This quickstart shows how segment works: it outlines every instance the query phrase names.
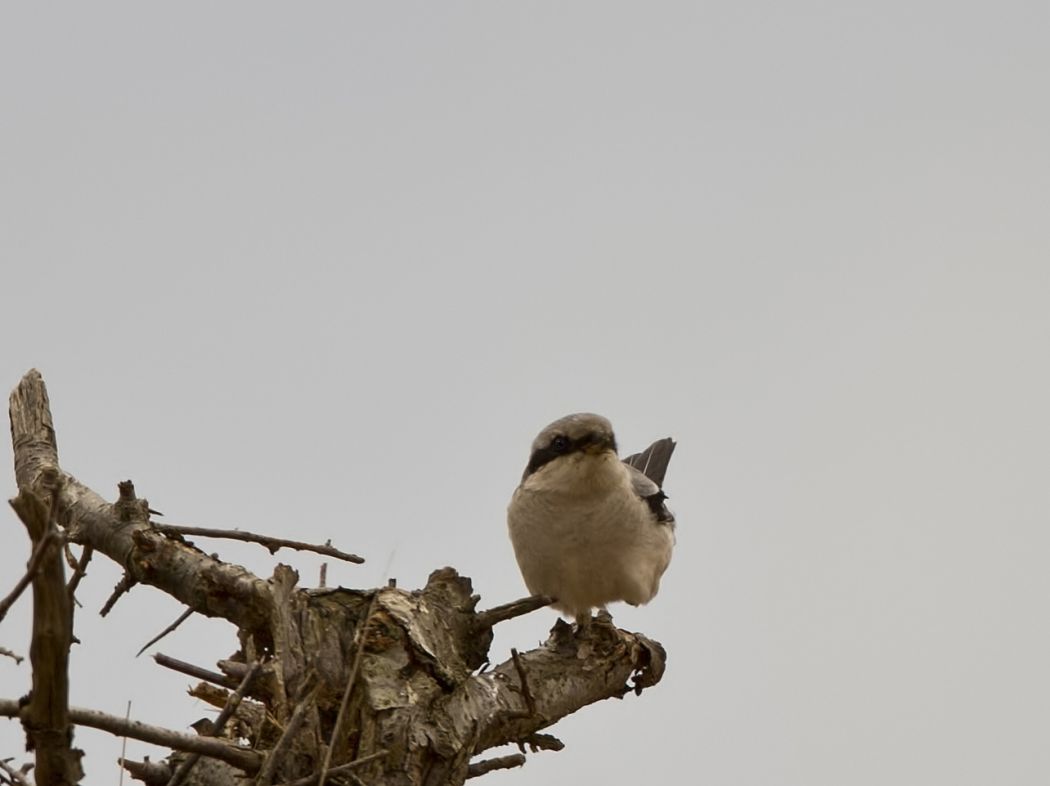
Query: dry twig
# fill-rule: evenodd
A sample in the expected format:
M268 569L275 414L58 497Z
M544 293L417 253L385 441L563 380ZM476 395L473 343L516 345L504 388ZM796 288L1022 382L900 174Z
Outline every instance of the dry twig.
M17 666L24 660L24 656L21 656L14 652L4 647L0 647L0 656L8 657L15 660Z
M226 539L255 543L264 546L273 554L282 548L311 552L358 564L364 563L364 558L354 554L343 552L329 545L312 544L257 534L241 530L228 530L151 522L151 526L157 531L166 534Z
M144 645L136 654L135 658L139 656L151 646L156 643L175 630L187 619L194 614L193 608L188 608L177 619Z
M0 621L4 618L9 610L28 586L40 568L45 554L49 546L61 536L56 529L48 529L34 548L26 571L9 594L0 601Z
M484 760L468 765L466 778L469 779L481 776L495 770L519 767L525 764L526 760L526 756L520 753L516 753Z
M134 587L137 582L129 573L125 573L116 586L100 611L100 616L105 617L112 609L117 601Z
M500 622L508 620L531 612L549 605L553 602L552 598L540 595L535 595L485 610L477 613L477 622L480 627L492 627Z
M205 669L157 652L153 657L157 664L186 675L231 689L237 688L237 681L223 674Z
M72 599L73 598L81 580L86 574L86 569L94 552L94 547L90 544L86 544L82 550L80 559L74 565L74 571L67 585L67 591Z

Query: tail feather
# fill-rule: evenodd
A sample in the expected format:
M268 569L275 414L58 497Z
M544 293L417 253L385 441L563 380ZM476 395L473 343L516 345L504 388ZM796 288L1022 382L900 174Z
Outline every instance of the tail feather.
M623 459L623 462L637 469L661 487L672 455L676 445L672 438L664 438L653 443L646 450Z

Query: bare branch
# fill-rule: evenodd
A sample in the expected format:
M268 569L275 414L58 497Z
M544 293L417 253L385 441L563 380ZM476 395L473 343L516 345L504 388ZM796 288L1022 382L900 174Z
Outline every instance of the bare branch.
M143 652L151 646L156 643L175 630L187 619L195 613L193 609L187 609L177 619L149 641L136 653L136 657L140 656Z
M467 770L466 778L469 779L481 776L495 770L519 767L525 764L526 760L526 756L520 753L516 753L484 760L470 764Z
M69 713L72 723L105 731L116 736L124 736L160 746L192 753L196 752L228 763L248 773L255 773L261 764L262 756L251 749L231 744L218 739L187 734L134 721L88 709L71 707ZM21 717L20 709L16 700L0 699L0 716L16 718Z
M61 481L57 513L70 541L92 546L127 570L135 580L158 588L204 615L222 617L245 629L252 630L265 626L269 618L271 595L266 583L240 566L222 563L187 544L163 535L149 525L148 502L123 491L117 504L111 504L59 468L57 446L46 388L39 372L34 369L25 375L10 396L10 415L16 479L19 489L43 493L46 476L57 473Z
M80 559L76 562L73 573L67 585L67 591L71 598L75 598L75 593L81 580L86 574L86 568L92 557L94 552L94 547L89 543L83 547Z
M264 546L272 555L282 548L311 552L357 564L365 563L364 558L350 553L343 552L331 546L330 541L325 544L314 544L257 534L237 529L231 530L152 522L152 527L159 532L171 535L226 539L254 543Z
M4 647L0 647L0 656L8 657L16 661L16 665L20 665L24 658L16 653Z
M524 615L540 608L548 606L553 602L552 598L540 595L535 595L488 609L477 613L477 622L480 627L492 627L500 622Z
M591 625L590 638L581 641L574 636L570 625L559 619L545 646L519 655L521 668L528 670L532 687L557 684L557 690L538 690L533 693L535 714L522 713L515 677L518 671L512 659L485 673L474 675L453 693L444 709L455 724L460 740L468 740L472 734L468 719L483 719L474 753L524 738L587 705L656 684L663 675L666 655L661 645L639 634L620 630L610 625Z
M50 486L50 505L35 494L23 489L10 503L24 524L34 544L46 544L33 575L33 625L30 658L32 665L32 690L22 718L28 741L27 748L36 751L36 780L49 786L74 786L83 775L80 765L81 752L73 749L68 703L69 682L68 671L69 652L72 642L72 605L66 590L63 560L55 517L59 478L56 473L48 473Z
M246 675L237 689L228 699L225 706L219 715L211 725L210 734L205 732L203 736L218 737L223 731L228 720L235 712L246 692L248 687L258 668L258 663L253 662L249 667ZM193 753L182 761L168 782L168 786L178 786L183 781L200 758L201 754Z
M0 621L4 618L9 610L32 581L40 567L47 549L54 541L60 537L58 531L49 529L44 534L40 541L36 544L28 563L26 573L22 576L8 595L0 601ZM14 505L13 499L10 504Z
M225 675L202 668L161 653L156 653L153 657L157 664L166 668L209 682L232 689L238 685L237 681Z
M129 573L125 573L115 587L99 613L103 617L107 616L120 598L131 590L137 582Z

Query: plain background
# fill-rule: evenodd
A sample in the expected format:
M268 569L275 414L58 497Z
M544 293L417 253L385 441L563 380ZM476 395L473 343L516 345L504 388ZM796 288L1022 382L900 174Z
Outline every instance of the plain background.
M110 499L126 477L170 522L246 529L335 544L368 557L365 566L330 565L330 583L416 587L443 564L472 577L487 607L525 594L505 532L505 508L537 430L568 411L593 410L611 417L625 452L670 434L680 442L666 482L679 523L677 552L659 595L646 609L613 608L617 623L663 641L670 656L664 683L643 695L587 708L553 728L569 747L532 756L524 769L486 776L494 784L685 782L716 785L1045 784L1050 779L1049 422L1050 256L1050 9L1045 2L888 2L876 3L180 3L4 4L0 17L0 379L8 390L33 366L49 384L63 467ZM72 703L180 728L210 712L183 693L190 682L133 653L181 611L154 589L139 586L103 621L96 615L120 571L96 558L80 592ZM236 649L231 626L196 618L154 649L206 664ZM78 729L90 784L116 784L120 740ZM542 641L555 616L545 610L500 627L492 660ZM21 524L4 512L0 573L13 585L29 553ZM276 561L261 549L214 541L200 544L267 576ZM0 626L0 644L27 655L29 603L24 599ZM29 666L0 658L0 694L15 698L29 687ZM0 721L0 756L21 756L21 730ZM321 561L281 552L312 585ZM130 741L129 758L164 753Z

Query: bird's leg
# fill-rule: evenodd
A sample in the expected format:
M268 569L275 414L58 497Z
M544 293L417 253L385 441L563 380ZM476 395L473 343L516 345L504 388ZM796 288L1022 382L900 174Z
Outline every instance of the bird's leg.
M584 634L589 626L592 620L590 609L585 610L576 614L577 634Z
M598 608L598 611L595 617L595 621L606 624L612 624L612 616L604 605Z

